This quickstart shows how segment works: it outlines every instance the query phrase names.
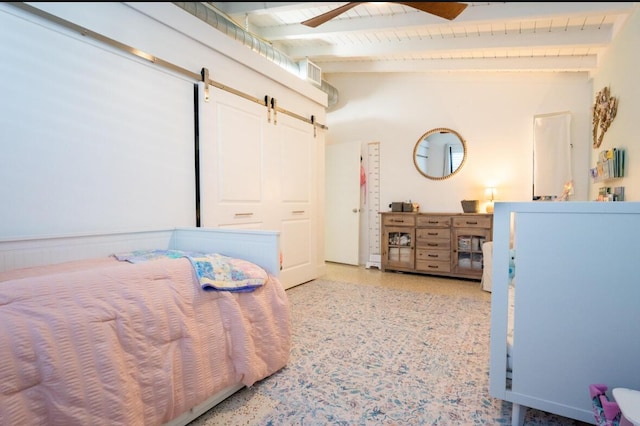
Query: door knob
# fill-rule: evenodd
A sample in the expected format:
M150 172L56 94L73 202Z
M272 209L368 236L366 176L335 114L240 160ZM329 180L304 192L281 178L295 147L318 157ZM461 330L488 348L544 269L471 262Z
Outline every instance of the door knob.
M357 208L355 208L351 210L353 211L351 212L357 213L359 210Z

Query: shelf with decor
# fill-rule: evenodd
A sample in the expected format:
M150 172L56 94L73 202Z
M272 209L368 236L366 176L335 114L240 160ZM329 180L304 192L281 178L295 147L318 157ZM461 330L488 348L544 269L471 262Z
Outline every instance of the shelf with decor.
M625 176L625 171L626 151L622 148L611 148L611 149L599 151L598 159L595 167L589 171L594 183L604 182L618 179Z
M596 201L625 201L624 190L624 186L611 187L603 186L598 189L598 196Z
M594 183L603 183L604 185L598 189L597 201L624 201L624 186L609 186L605 184L616 182L625 176L625 169L626 153L624 148L612 148L611 149L603 150L599 152L596 166L589 171Z

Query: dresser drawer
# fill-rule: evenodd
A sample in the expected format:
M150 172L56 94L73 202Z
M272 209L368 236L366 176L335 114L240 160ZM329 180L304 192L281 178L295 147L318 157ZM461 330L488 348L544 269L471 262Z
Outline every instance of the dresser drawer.
M425 240L417 239L416 246L420 248L438 250L450 250L451 244L451 239L431 239Z
M416 238L419 240L426 240L443 239L450 240L451 233L449 228L416 228Z
M451 268L451 265L449 261L438 261L420 260L416 260L416 270L427 272L450 272Z
M432 227L449 227L451 223L451 216L423 215L418 215L417 220L417 226Z
M438 250L420 249L416 249L416 260L429 261L443 261L450 262L450 250Z
M453 227L476 228L491 228L492 220L492 216L459 216L453 218Z
M383 215L383 225L390 226L415 226L416 221L415 215L406 215L399 214L395 215Z

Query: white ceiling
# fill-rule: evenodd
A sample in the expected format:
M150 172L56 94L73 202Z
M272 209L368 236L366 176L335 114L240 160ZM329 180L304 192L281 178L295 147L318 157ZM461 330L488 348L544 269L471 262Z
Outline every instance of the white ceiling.
M458 17L451 21L402 5L391 3L362 3L330 21L315 28L304 26L300 22L345 4L345 2L210 2L212 6L223 13L246 31L266 41L295 61L307 58L321 68L323 73L448 71L521 71L592 72L597 66L599 58L606 49L625 20L637 6L637 2L469 2L468 6Z

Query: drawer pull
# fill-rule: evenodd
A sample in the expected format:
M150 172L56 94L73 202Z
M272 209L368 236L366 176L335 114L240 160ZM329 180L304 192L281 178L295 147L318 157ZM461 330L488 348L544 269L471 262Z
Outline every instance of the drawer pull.
M428 232L427 235L436 236L439 234L436 232Z
M428 268L434 269L438 269L440 267L433 265L428 265Z
M473 225L475 225L479 223L476 221L466 221L466 224Z
M235 213L234 216L236 217L247 216L251 216L254 214L252 213Z
M428 223L431 224L438 224L439 222L440 221L429 220Z
M303 210L295 210L291 212L293 213L291 214L301 214L306 212Z
M438 247L440 245L437 243L427 243L428 246L434 247Z
M400 219L392 219L392 222L397 223L404 223L404 220Z
M440 255L430 254L427 256L433 258L438 258L439 256Z

